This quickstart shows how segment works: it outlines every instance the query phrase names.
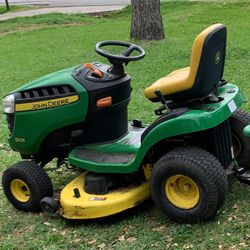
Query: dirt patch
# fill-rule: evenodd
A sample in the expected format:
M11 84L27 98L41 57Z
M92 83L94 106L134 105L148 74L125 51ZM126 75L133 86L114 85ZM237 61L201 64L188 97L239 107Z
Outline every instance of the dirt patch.
M36 30L43 29L55 28L62 27L67 27L80 26L84 26L88 24L86 23L72 23L68 24L58 24L46 25L42 24L32 25L20 27L7 31L0 32L0 37L17 33L24 33Z

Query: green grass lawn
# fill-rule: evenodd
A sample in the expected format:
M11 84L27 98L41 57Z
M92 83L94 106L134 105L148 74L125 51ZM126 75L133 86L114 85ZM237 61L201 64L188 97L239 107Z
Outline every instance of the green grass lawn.
M15 12L28 10L33 9L39 8L39 6L23 5L14 5L12 6L10 2L10 9L8 12L5 5L0 5L0 14L3 14L9 12Z
M193 225L180 225L169 220L151 201L147 202L139 207L107 219L74 222L65 220L58 216L51 217L41 214L24 213L16 210L8 203L0 186L0 249L131 249L239 249L250 249L250 212L249 205L250 199L249 188L230 178L230 185L228 197L220 213L214 221ZM128 7L125 11L103 16L69 15L56 14L16 19L0 22L0 99L9 92L26 82L48 73L74 65L97 60L106 60L94 53L94 45L99 41L109 39L129 40L130 22L130 10ZM213 23L220 22L225 24L228 29L227 57L224 78L240 86L247 98L250 94L249 86L250 64L250 32L249 28L250 18L250 2L229 3L225 1L220 3L196 2L167 2L161 5L166 35L166 41L139 43L146 50L147 56L141 61L128 64L127 71L133 78L132 83L133 89L129 112L130 119L137 117L146 122L151 122L155 118L153 110L155 106L146 99L143 94L144 88L172 70L188 65L193 40L200 31ZM7 167L20 159L18 155L10 150L7 143L8 132L4 117L0 115L0 174ZM70 179L69 169L50 173L56 192ZM247 103L244 108L250 112L250 107Z

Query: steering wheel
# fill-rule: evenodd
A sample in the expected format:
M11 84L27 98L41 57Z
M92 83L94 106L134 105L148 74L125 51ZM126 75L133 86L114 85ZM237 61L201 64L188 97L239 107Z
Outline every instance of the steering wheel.
M98 43L97 43L95 48L96 52L102 56L107 58L112 64L121 64L126 63L126 64L131 61L136 61L141 59L145 56L145 52L144 49L139 46L129 42L121 41L115 41L112 40L108 41L102 41ZM119 46L127 48L120 54L113 54L102 49L100 49L107 46ZM131 55L133 51L135 51L139 52L139 55L131 56Z

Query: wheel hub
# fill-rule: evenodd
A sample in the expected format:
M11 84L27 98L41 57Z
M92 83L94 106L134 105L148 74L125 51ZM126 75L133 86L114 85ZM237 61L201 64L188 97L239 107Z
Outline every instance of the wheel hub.
M188 183L187 183L183 186L183 190L186 192L188 192L191 188L190 184Z
M12 194L15 198L16 199L21 202L27 202L30 198L30 190L26 183L23 181L19 179L15 179L11 181L10 186L10 190Z
M171 203L177 207L184 209L190 209L194 207L198 204L200 197L200 192L198 187L196 183L190 178L186 176L182 175L174 175L167 179L165 186L165 192L168 199Z

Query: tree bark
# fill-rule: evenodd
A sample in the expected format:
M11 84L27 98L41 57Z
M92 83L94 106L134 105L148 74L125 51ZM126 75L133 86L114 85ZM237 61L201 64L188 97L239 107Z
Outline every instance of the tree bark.
M6 8L9 12L10 8L9 5L8 0L5 0Z
M162 19L160 11L160 0L131 0L132 13L131 30L130 36L132 39L145 40L161 40L165 38L164 31L164 29Z

